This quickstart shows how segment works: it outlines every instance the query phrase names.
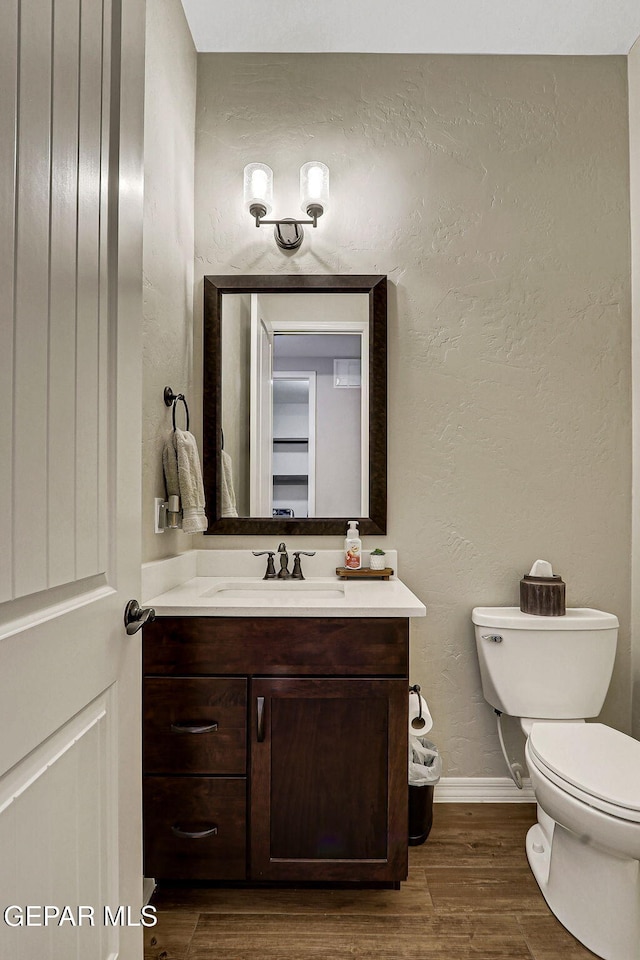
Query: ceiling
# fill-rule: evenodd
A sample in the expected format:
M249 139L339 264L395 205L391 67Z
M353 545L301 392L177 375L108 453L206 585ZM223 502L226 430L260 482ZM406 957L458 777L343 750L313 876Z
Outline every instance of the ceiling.
M392 0L230 0L182 0L198 52L329 52L592 55L627 54L640 34L640 0Z

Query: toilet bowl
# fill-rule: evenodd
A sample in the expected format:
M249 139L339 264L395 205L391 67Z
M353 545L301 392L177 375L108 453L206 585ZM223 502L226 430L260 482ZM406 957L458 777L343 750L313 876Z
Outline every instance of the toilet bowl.
M538 820L526 835L526 853L532 872L552 912L575 937L603 960L640 960L640 742L600 723L584 723L585 718L598 716L613 670L618 622L614 616L596 610L567 610L567 617L541 617L524 614L517 608L474 608L473 615L484 697L497 710L519 718L527 739L525 755L537 804Z
M533 724L524 752L538 806L538 822L527 833L526 852L531 869L550 908L564 926L593 952L607 960L637 960L640 955L640 742L601 724L557 724L541 722Z

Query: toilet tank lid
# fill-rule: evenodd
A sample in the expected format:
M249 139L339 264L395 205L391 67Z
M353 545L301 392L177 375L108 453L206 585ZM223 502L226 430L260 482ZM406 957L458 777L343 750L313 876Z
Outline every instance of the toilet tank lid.
M597 630L618 628L619 624L618 619L615 615L591 608L568 608L564 616L541 616L524 613L517 607L475 607L472 612L472 620L474 624L489 628L505 628L532 630Z

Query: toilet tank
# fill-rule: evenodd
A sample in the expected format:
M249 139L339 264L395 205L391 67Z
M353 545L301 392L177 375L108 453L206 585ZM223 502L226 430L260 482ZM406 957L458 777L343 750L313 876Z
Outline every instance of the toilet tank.
M495 708L511 716L544 719L576 719L594 717L600 713L610 681L615 657L619 621L615 615L588 608L567 609L565 616L553 617L538 616L522 613L518 607L475 607L472 613L484 698Z

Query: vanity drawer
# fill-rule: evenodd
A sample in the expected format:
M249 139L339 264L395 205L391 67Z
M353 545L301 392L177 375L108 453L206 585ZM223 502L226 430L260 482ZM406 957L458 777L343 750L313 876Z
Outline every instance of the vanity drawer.
M246 784L245 778L171 777L146 777L144 781L145 875L153 878L231 880L244 879L246 875Z
M145 679L143 683L143 767L145 773L190 774L244 774L246 770L246 732L247 682L245 678L169 677Z
M180 675L232 673L284 676L407 676L409 625L406 618L285 618L161 617L145 625L143 649L145 675Z

